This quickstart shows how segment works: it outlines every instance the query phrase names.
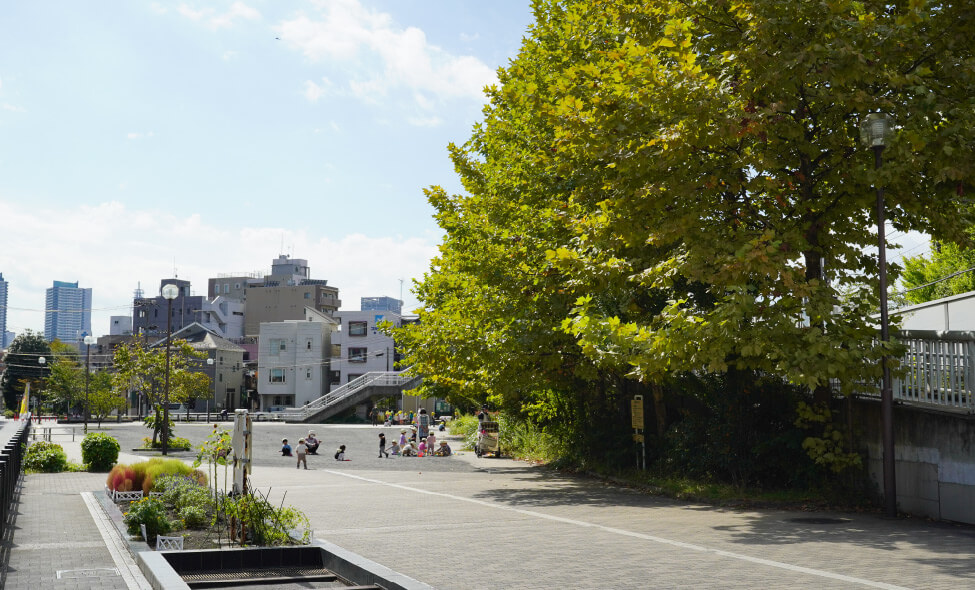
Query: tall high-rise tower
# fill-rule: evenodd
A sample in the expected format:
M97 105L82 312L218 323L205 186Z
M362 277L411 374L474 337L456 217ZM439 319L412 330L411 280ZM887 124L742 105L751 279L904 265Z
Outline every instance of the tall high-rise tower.
M53 287L46 290L45 333L45 340L52 341L56 338L65 343L80 346L85 334L91 334L91 312L92 288L79 288L77 282L71 283L54 280Z
M6 342L7 311L8 299L8 283L3 278L2 272L0 274L0 348L5 348L9 343Z

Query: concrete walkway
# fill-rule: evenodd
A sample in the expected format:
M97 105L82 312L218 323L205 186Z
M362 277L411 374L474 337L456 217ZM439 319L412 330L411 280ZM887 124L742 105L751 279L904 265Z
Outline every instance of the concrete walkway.
M840 589L975 588L975 528L909 519L885 520L873 514L807 513L724 509L659 499L637 491L556 474L508 459L477 459L469 452L450 459L468 463L465 472L429 470L427 459L407 459L396 469L366 469L321 458L307 471L290 467L256 466L252 482L275 500L298 507L308 515L317 536L437 588L805 588ZM128 581L81 493L102 488L105 474L66 473L26 477L11 548L6 588L133 588L144 582ZM66 578L63 572L81 569L96 571L85 578ZM69 455L80 461L80 444L63 444ZM119 575L94 578L100 568L119 568ZM145 458L124 454L119 461L130 462Z

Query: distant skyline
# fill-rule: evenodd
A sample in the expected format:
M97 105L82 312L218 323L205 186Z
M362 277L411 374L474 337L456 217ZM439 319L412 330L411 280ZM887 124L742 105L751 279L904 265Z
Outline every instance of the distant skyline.
M54 0L5 4L0 15L0 187L0 271L9 284L8 330L44 332L45 290L55 281L77 282L93 291L92 332L107 335L110 315L130 315L133 292L139 283L147 294L155 294L161 279L177 276L191 281L196 294L206 294L206 280L219 274L268 270L279 253L309 260L312 276L339 288L346 308L357 309L360 296L399 296L403 278L404 313L417 307L409 285L426 271L442 236L422 191L433 184L455 193L462 190L447 154L447 144L466 142L486 100L481 89L496 81L496 70L515 56L532 17L529 1L344 0L163 2L107 0L96 4Z

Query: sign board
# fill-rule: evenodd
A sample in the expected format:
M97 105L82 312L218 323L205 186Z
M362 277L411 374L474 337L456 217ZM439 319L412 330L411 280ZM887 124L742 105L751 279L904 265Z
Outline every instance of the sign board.
M645 442L644 435L642 434L633 434L633 441L641 443Z
M637 429L644 429L644 419L643 396L635 396L633 400L631 400L631 412L632 428Z

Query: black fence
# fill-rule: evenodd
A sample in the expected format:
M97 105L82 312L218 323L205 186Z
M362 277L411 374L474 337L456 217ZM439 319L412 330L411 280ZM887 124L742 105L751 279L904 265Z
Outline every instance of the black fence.
M24 421L17 425L13 434L4 445L0 454L0 539L5 539L7 534L7 528L10 521L11 512L15 507L15 497L18 481L21 474L23 457L31 426L30 421Z

